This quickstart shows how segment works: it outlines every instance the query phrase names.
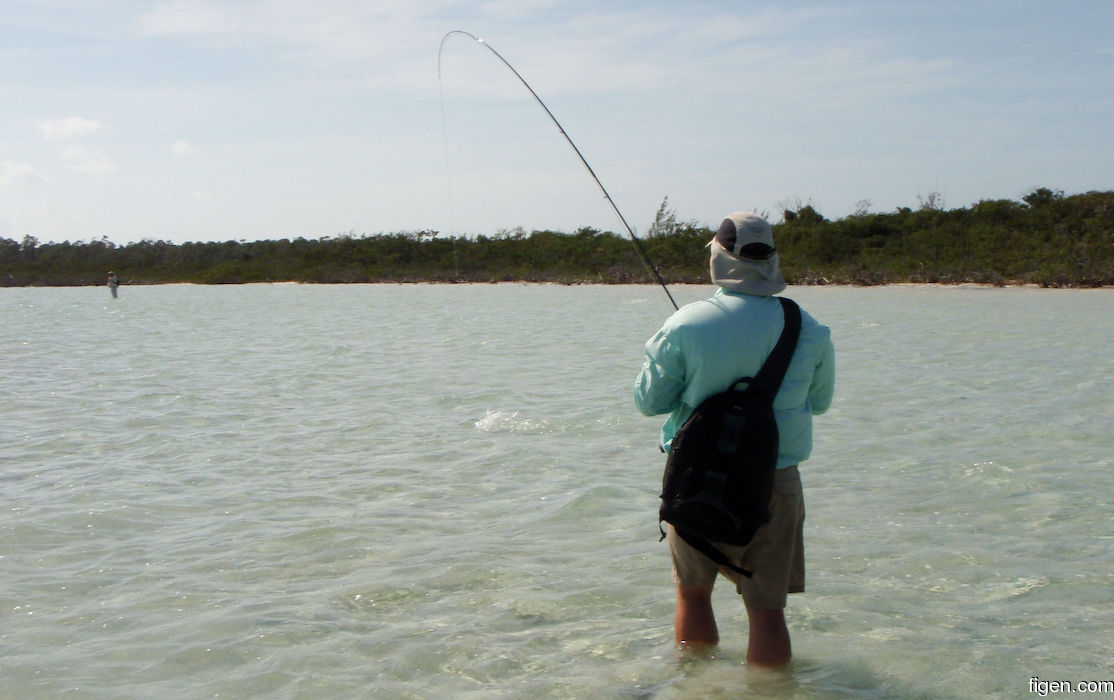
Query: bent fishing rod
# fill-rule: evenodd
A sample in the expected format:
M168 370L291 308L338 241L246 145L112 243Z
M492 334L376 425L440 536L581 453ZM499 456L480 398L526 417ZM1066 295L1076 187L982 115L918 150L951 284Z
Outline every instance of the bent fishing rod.
M658 270L653 264L640 241L606 189L579 149L555 116L536 92L517 70L495 49L481 38L463 30L454 30L445 34L441 41L438 53L438 78L441 82L441 59L445 43L451 36L458 35L471 39L485 47L507 67L529 92L556 126L600 190L613 211L625 228L643 263L665 292L675 310L679 308Z

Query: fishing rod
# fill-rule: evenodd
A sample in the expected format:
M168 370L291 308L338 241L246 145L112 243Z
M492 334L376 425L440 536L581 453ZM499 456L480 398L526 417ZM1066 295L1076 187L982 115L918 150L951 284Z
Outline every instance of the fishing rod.
M498 58L515 76L530 93L556 126L596 184L614 212L628 233L644 265L661 286L675 309L679 308L658 270L653 264L640 241L606 189L579 149L554 115L536 92L517 70L497 51L481 38L463 30L454 30L445 34L441 41L438 53L438 78L441 82L441 59L445 43L451 36L458 35L469 38L482 45Z

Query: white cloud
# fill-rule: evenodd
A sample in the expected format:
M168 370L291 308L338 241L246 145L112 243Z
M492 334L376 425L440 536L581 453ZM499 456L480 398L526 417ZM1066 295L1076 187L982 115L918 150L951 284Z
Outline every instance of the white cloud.
M364 83L410 88L415 80L430 77L430 55L447 26L445 12L457 5L456 0L378 0L372 3L354 3L349 0L319 0L312 2L253 0L231 3L208 0L177 0L156 4L134 21L133 28L139 36L189 40L190 44L243 54L266 55L275 57L268 65L289 70L297 66L318 81L327 76L334 82L354 79Z
M67 117L50 119L39 123L39 129L43 136L48 140L68 139L89 134L100 130L101 122L80 117Z
M138 28L141 34L157 36L176 35L234 33L245 28L237 21L232 11L211 3L183 0L159 5L138 20Z
M27 163L15 161L0 161L0 188L7 188L25 184L33 184L38 183L49 184L48 180L38 172L35 167Z
M218 199L218 196L210 191L198 189L191 194L191 198L197 201L212 201Z
M67 169L81 173L99 176L106 176L118 172L116 165L102 152L82 146L75 145L65 147L61 153L62 159L67 162Z
M197 154L197 149L187 142L183 140L178 140L172 145L171 150L174 155L182 157Z

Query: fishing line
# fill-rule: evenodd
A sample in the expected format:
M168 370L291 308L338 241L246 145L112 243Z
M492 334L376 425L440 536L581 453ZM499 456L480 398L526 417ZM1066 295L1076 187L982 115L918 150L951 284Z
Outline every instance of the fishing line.
M629 224L600 180L564 128L535 91L517 70L497 51L481 38L462 30L454 30L445 34L441 41L438 53L438 78L441 85L441 60L445 43L450 37L457 35L469 38L482 45L498 58L515 76L530 93L556 126L596 184L612 209L628 233L642 261L647 269L662 287L674 308L678 310L678 306L665 283ZM444 127L444 96L442 87L441 97L442 121ZM448 150L446 144L446 160L448 157Z

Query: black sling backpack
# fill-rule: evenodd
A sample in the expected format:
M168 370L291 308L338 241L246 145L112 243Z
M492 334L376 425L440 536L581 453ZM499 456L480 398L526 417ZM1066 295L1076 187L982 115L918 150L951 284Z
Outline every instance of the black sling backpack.
M726 566L748 577L754 573L733 563L710 543L717 542L734 545L746 545L760 526L770 520L769 508L779 448L779 437L772 405L796 347L801 325L800 309L792 300L779 296L785 318L784 328L775 347L755 377L740 378L725 391L708 398L695 409L673 439L664 474L660 520L670 523L683 540L722 566Z

